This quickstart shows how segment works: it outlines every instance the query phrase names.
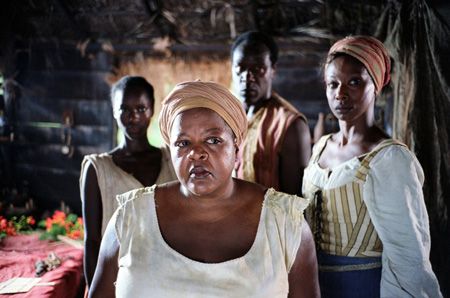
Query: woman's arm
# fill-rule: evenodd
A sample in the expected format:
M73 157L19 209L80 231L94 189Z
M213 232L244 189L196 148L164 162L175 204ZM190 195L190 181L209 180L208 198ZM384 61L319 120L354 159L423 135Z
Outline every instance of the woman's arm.
M422 191L423 179L423 172L420 165L414 155L404 147L396 146L390 146L377 154L370 164L371 168L364 187L364 197L371 219L383 245L382 262L383 267L381 285L381 297L397 297L407 295L418 297L441 297L437 280L432 270L429 259L430 247L430 237L428 216Z
M309 161L311 154L311 138L308 125L303 118L298 118L290 125L286 132L280 153L279 176L280 186L280 191L281 191L291 194L301 195L301 182L303 179L303 173Z
M299 248L293 265L289 273L289 298L306 297L320 297L320 292L318 278L318 269L315 246L313 236L308 224L304 219L302 225L301 243Z
M80 191L82 202L82 213L85 231L84 264L84 272L87 285L90 286L92 282L97 262L101 239L102 213L102 201L96 173L95 169L92 163L87 161L83 164L80 182Z
M115 297L115 286L114 284L117 278L118 268L118 255L120 247L115 229L115 216L114 214L106 229L101 243L97 266L92 282L91 286L89 289L89 298L100 297Z

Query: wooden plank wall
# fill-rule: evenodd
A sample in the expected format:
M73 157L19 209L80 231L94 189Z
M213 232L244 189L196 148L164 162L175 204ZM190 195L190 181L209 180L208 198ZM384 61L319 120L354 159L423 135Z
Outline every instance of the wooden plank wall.
M20 93L16 113L16 128L13 155L15 181L22 185L26 180L30 194L41 210L51 210L59 207L62 200L75 212L81 215L81 205L79 193L79 176L82 157L86 154L106 151L112 148L114 131L109 94L110 87L104 80L111 67L111 56L104 52L89 53L83 57L73 45L39 44L20 50L21 54L17 57L18 73L17 81L20 87ZM72 115L73 123L70 127L64 124L64 115ZM71 146L64 148L64 143L70 134Z
M312 135L318 118L318 114L322 113L331 115L328 105L323 78L323 71L322 69L330 43L324 40L316 40L314 41L306 40L299 42L291 43L284 41L278 42L280 49L279 59L277 63L275 77L273 83L273 89L282 96L289 101L300 111L306 116ZM333 117L327 117L325 123L325 132L331 132L337 130L337 122L332 120Z
M308 118L308 123L312 131L316 122L318 113L328 111L328 105L325 93L325 89L322 81L321 62L326 53L324 49L310 50L300 49L295 52L281 52L277 65L276 72L273 84L273 90L289 101Z

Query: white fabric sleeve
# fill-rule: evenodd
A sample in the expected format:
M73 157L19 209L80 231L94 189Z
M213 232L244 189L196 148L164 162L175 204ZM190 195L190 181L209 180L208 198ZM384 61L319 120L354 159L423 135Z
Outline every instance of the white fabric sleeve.
M370 170L364 188L364 197L371 219L383 245L382 262L381 297L442 297L437 280L434 274L429 260L430 244L429 221L422 190L423 180L423 171L415 156L407 149L401 146L394 145L386 148L376 155L370 164Z
M286 265L288 273L289 273L296 259L298 250L299 250L301 244L302 226L305 220L303 214L304 210L307 205L306 200L300 197L296 197L298 198L293 199L290 208L288 216L289 217L286 221L285 231L286 247Z
M120 243L125 236L126 238L127 231L129 227L133 226L134 221L136 213L134 204L134 200L140 196L145 189L146 188L139 188L141 189L136 189L129 191L125 193L116 195L116 201L118 202L119 206L115 212L116 216L115 226L116 232L119 241Z

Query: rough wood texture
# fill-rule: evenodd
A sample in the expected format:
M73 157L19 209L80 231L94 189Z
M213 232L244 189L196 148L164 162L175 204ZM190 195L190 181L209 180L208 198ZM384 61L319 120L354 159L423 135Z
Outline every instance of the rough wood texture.
M85 154L108 151L112 146L114 139L114 131L109 94L109 86L105 79L111 68L111 57L106 52L94 53L82 57L76 48L61 48L45 43L20 54L21 61L18 65L18 74L16 79L20 87L20 95L15 102L15 139L10 158L14 160L14 176L17 184L27 181L30 194L41 209L56 209L62 200L76 213L81 214L81 204L79 194L78 183L81 160ZM65 114L71 115L71 126L64 122Z

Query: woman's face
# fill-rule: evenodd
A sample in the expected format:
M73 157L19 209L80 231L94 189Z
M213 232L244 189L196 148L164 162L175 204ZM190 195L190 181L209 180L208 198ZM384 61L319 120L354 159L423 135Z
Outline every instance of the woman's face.
M113 103L114 117L116 119L118 126L123 132L126 138L132 140L143 138L146 138L148 126L149 126L153 112L151 102L146 93L140 90L128 90L125 93L121 90L115 91Z
M195 108L183 112L175 117L170 134L170 147L172 160L177 176L185 191L196 196L204 196L223 193L228 190L232 185L232 173L234 166L236 155L236 147L232 130L220 116L215 112L209 109L203 108Z
M325 73L326 93L330 109L337 118L342 121L353 122L359 119L365 115L373 114L375 98L375 86L369 74L363 64L351 56L345 55L337 57L330 63L326 66Z

